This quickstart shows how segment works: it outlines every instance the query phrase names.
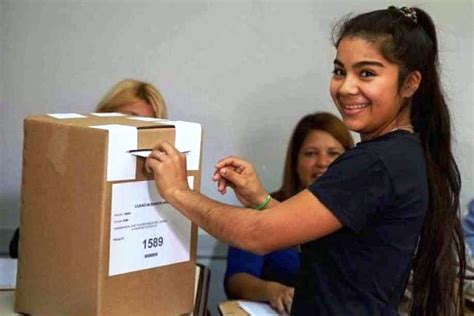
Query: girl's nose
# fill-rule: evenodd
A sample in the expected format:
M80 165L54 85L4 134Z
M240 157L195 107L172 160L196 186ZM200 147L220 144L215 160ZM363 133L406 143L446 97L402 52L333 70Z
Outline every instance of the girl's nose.
M352 76L346 76L343 81L339 89L338 93L344 95L354 95L358 93L358 89L357 82Z

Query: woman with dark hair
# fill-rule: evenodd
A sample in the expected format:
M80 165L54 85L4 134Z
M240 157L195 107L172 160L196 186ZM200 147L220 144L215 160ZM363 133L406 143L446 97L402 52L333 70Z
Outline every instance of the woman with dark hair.
M353 140L348 130L342 121L330 113L317 112L307 115L300 120L293 131L287 150L282 184L279 190L270 195L278 201L284 201L306 188L325 172L329 165L341 154L353 147ZM299 264L299 253L296 247L275 251L262 256L230 246L227 258L227 268L224 281L224 287L229 298L268 302L274 309L281 313L290 311Z
M214 178L221 193L230 185L246 209L219 203L189 189L184 168L186 158L167 142L159 142L147 160L146 167L154 172L157 189L165 200L212 235L237 247L261 254L301 244L301 267L297 282L291 311L291 315L398 315L398 308L412 267L414 292L411 315L464 315L463 287L465 272L465 252L459 210L460 175L452 153L450 116L441 87L438 72L438 45L434 23L426 12L418 8L390 8L354 16L343 23L336 34L335 46L337 50L329 92L347 127L361 136L361 142L334 161L325 173L306 189L280 203L271 197L262 186L251 164L236 157L228 157L217 163ZM251 208L266 208L263 212Z

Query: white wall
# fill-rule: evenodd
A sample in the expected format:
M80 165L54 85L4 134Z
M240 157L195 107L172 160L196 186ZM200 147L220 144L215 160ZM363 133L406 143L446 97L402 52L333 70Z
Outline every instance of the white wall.
M6 106L4 102L3 93L6 76L4 74L4 65L5 34L4 24L5 18L4 9L5 5L3 0L0 0L0 180L0 203L3 206L0 206L0 229L4 224L9 216L15 218L17 217L11 215L15 213L5 211L9 208L4 205L6 200L6 182L2 179L6 179L6 147L5 149L7 130L4 122L6 118L4 110ZM16 199L19 194L15 194Z
M268 189L276 189L280 182L285 149L291 130L300 117L312 111L321 110L335 112L327 90L335 53L330 40L331 25L348 12L360 12L395 5L418 4L413 1L325 1L191 0L186 1L82 0L0 0L0 230L17 227L21 176L22 120L26 115L55 112L89 112L114 82L129 77L151 81L159 87L169 105L170 118L200 122L205 130L202 191L209 196L231 203L236 201L232 195L220 197L210 179L215 161L229 154L240 155L252 161ZM473 2L469 0L445 1L424 1L420 4L434 17L439 31L443 78L450 103L456 130L455 152L463 177L462 206L474 197L474 127ZM214 285L219 288L222 275L213 274ZM6 241L0 240L1 249Z
M335 112L327 91L334 51L329 40L331 25L348 12L359 12L375 8L382 8L393 2L365 1L355 4L350 0L331 3L324 1L143 1L1 0L0 85L1 160L0 228L17 226L21 169L22 119L27 115L50 112L89 112L108 88L117 81L127 77L149 80L160 88L169 105L171 118L201 122L205 131L204 146L203 193L219 198L210 179L214 163L227 154L239 155L253 161L263 181L269 189L275 189L280 181L284 152L291 129L301 116L316 109ZM473 102L473 4L469 0L459 1L424 1L421 6L431 13L439 28L443 73L456 127L457 145L455 152L463 175L462 205L474 196L472 159L474 155ZM234 198L228 195L223 201L234 202Z

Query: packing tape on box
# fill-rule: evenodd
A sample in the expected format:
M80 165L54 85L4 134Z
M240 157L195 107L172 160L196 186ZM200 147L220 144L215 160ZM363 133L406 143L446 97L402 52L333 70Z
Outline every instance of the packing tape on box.
M88 117L77 113L54 113L52 114L46 114L49 116L58 119L71 119L82 118L86 118Z
M108 125L104 125L90 126L93 128L108 130L108 144L107 167L107 181L111 181L132 180L136 178L136 157L127 153L131 149L136 149L138 146L138 131L136 127L132 126L116 124L112 124Z
M187 159L187 170L199 170L200 160L201 147L202 129L200 124L196 123L181 121L175 121L170 123L175 126L176 131L175 146L179 151L184 152L188 151L190 152L186 155Z
M89 113L93 116L102 117L121 117L126 116L125 114L116 112L101 112L99 113L95 112L93 113Z
M202 132L202 128L200 124L192 122L180 121L173 121L164 119L143 117L126 117L129 119L156 123L157 124L163 124L175 126L176 133L175 138L175 146L181 153L187 153L187 170L199 170L201 148Z
M136 127L132 126L117 124L110 124L108 125L102 125L90 126L93 128L103 129L108 131L108 147L107 170L107 181L113 181L132 180L136 178L136 157L128 152L138 148L138 131ZM175 146L179 151L187 153L187 170L198 170L200 163L202 129L200 124L196 123L181 121L171 121L160 119L151 119L140 117L130 117L130 119L143 120L159 124L173 125L175 128Z

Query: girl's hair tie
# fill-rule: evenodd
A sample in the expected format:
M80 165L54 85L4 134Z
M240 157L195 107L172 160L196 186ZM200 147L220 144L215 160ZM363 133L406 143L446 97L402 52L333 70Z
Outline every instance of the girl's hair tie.
M416 12L414 8L402 7L398 8L394 6L391 6L387 9L394 9L398 11L411 20L415 23L417 23L417 16Z

